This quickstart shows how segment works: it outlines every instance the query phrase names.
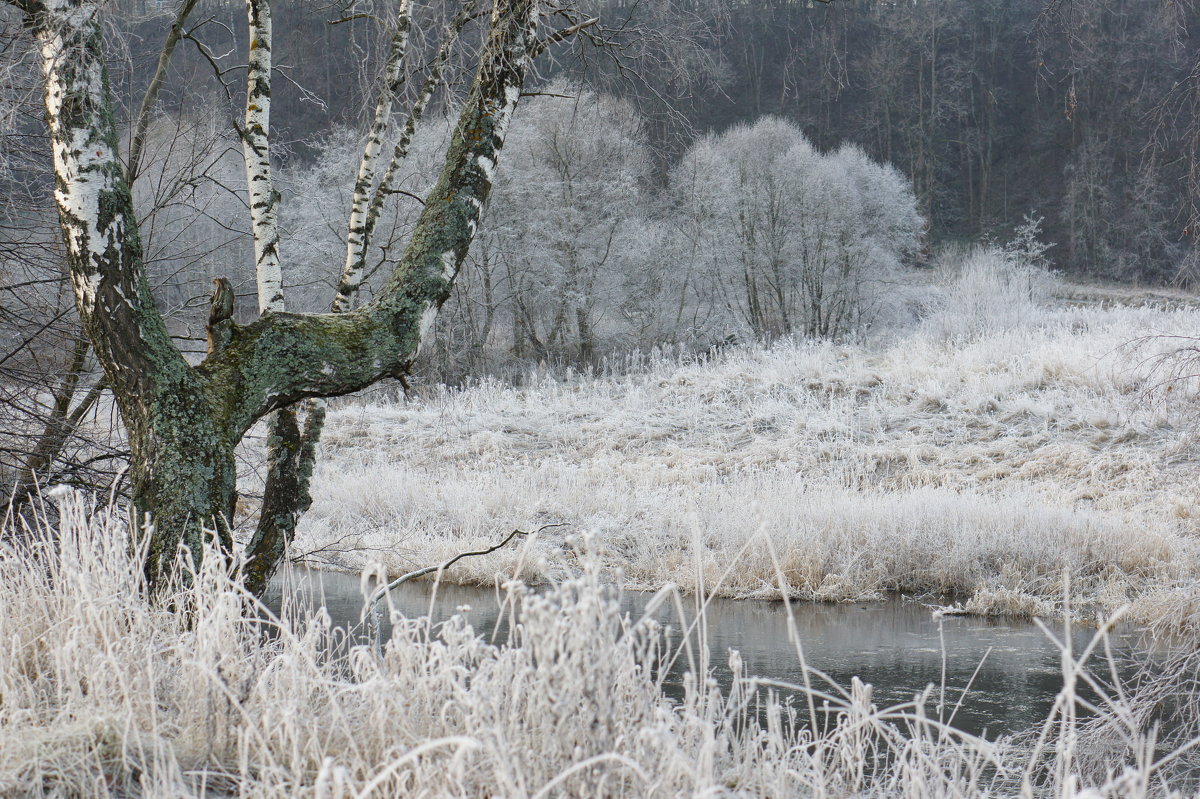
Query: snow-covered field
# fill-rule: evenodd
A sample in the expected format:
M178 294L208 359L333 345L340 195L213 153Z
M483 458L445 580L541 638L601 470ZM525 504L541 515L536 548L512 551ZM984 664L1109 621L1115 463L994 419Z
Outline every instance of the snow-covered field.
M460 563L447 579L490 582L498 574L536 581L572 571L581 545L635 586L656 587L668 582L734 596L778 597L780 578L794 597L839 600L891 591L958 591L979 612L1036 613L1064 597L1064 577L1084 610L1135 602L1134 614L1152 619L1175 595L1172 588L1200 573L1200 506L1195 383L1170 378L1187 364L1158 357L1191 343L1180 338L1200 332L1200 310L1184 302L1139 304L1135 297L1117 295L1019 313L995 296L964 312L970 297L892 339L861 346L805 341L751 349L730 349L704 360L659 359L614 376L534 377L520 388L488 383L406 401L356 400L331 412L313 495L294 550L319 562L356 570L378 564L394 575L494 541L510 530L549 527L520 547Z
M122 517L65 494L56 530L40 529L0 553L0 796L495 797L1046 797L1147 799L1192 789L1195 773L1195 637L1185 638L1158 681L1113 689L1104 677L1102 634L1083 650L1063 650L1063 686L1044 725L1016 736L987 741L955 730L932 685L902 705L881 708L868 684L833 685L805 666L801 685L747 676L738 653L726 653L734 679L722 690L703 654L704 615L686 644L666 644L656 621L621 614L612 577L622 571L634 585L676 584L740 595L847 598L889 589L962 591L974 611L1036 613L1062 598L1065 575L1082 611L1134 601L1131 617L1200 632L1192 384L1171 377L1187 364L1157 360L1200 325L1200 310L1090 303L1030 314L982 313L970 324L939 312L896 340L862 348L814 342L725 352L703 362L656 361L611 377L531 380L523 389L488 384L408 402L345 402L331 416L313 508L293 553L352 569L381 565L394 574L497 539L509 530L558 524L523 545L456 566L449 579L554 578L544 592L509 583L501 591L513 638L489 642L458 617L443 625L397 616L390 641L353 647L323 609L268 618L214 556L162 601L149 602ZM676 700L663 694L664 663L685 655L694 666ZM1165 696L1183 722L1179 730L1158 727ZM653 602L685 602L670 589Z

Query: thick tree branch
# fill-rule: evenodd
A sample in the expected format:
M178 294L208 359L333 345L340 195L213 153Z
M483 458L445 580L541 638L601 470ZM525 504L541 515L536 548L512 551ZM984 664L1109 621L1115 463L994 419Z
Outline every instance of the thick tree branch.
M134 505L141 511L156 511L155 524L164 532L151 536L147 574L153 583L175 556L182 540L196 553L202 550L201 520L217 526L222 545L230 542L223 520L231 513L234 441L220 428L204 386L175 345L157 308L146 275L142 246L126 173L119 159L118 137L105 66L97 5L89 0L51 0L28 21L39 45L45 85L45 104L55 171L55 197L67 253L67 264L81 322L118 403L129 434Z
M273 415L268 438L269 466L259 523L247 546L243 577L247 589L256 595L263 593L290 543L300 517L311 505L312 499L309 489L316 458L316 447L325 418L325 407L322 403L310 402L303 430L299 427L296 410L289 407Z
M42 67L47 87L45 98L57 184L55 195L67 250L68 265L81 322L114 389L147 397L160 396L166 383L186 382L191 375L186 363L172 344L146 280L142 251L128 183L118 157L117 134L102 53L102 36L93 6L67 0L55 0L32 20L42 55Z
M536 56L554 44L561 42L585 29L595 25L599 22L599 17L594 17L560 30L550 35L539 41L534 50L533 55Z
M537 0L498 0L478 72L455 131L440 178L428 197L409 245L396 270L375 300L357 311L345 314L307 315L268 312L251 325L236 330L225 352L199 366L222 417L240 433L268 412L307 397L334 396L356 391L383 377L402 374L408 368L464 260L492 188L494 173L509 121L517 103L536 40Z

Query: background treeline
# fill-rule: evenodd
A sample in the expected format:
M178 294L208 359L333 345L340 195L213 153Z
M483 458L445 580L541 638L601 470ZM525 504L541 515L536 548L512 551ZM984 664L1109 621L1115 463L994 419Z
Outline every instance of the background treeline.
M814 147L795 124L773 116L700 137L681 155L665 177L656 177L647 123L631 103L560 80L521 105L514 117L490 204L468 258L426 350L425 370L451 381L485 373L518 374L529 363L589 366L613 354L667 345L689 350L793 336L836 338L864 335L875 326L915 319L929 294L915 288L912 272L924 225L907 178L851 145L823 152ZM294 248L287 258L297 285L294 300L314 309L327 307L332 290L329 267L345 248L345 230L338 223L352 190L360 137L345 130L318 143L314 162L281 172L286 192L282 220ZM443 119L428 125L416 141L397 200L368 262L373 275L384 276L400 253L433 180L449 127Z
M910 179L929 228L927 246L1003 235L1031 211L1043 217L1046 236L1057 243L1054 264L1068 273L1143 283L1191 282L1200 264L1194 238L1200 192L1200 133L1197 129L1196 10L1190 0L1103 0L1049 3L1045 0L752 0L667 0L629 5L597 0L597 14L630 31L621 60L585 48L549 70L635 102L646 121L655 180L662 181L695 136L770 114L795 122L820 150L853 143L877 160L893 164ZM370 19L327 24L338 12L322 4L295 0L278 6L279 55L294 83L281 81L275 119L294 143L281 157L311 159L313 138L333 123L353 125L360 117L378 41ZM183 105L219 103L209 64L194 53L179 54ZM159 26L154 1L121 0L135 41L152 47ZM243 11L238 3L211 3L213 51L238 44L216 21L237 31ZM136 73L151 68L153 53L131 45L127 65Z
M893 164L911 179L934 242L1000 234L1033 208L1045 217L1046 236L1060 244L1053 255L1057 266L1072 273L1148 283L1195 278L1193 207L1196 147L1194 117L1196 12L1190 3L1153 0L1102 0L1073 4L1048 4L1042 0L839 0L831 5L767 0L739 4L730 10L718 45L726 71L720 87L698 97L691 114L698 125L717 128L760 114L779 114L796 121L820 148L853 141L874 157Z

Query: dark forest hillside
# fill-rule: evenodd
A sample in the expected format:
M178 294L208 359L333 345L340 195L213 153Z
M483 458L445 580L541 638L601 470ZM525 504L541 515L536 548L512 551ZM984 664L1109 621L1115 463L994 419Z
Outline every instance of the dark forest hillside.
M1196 56L1195 13L1176 3L1118 0L1090 3L1063 16L1047 12L1044 0L920 0L916 2L840 1L828 5L787 2L744 3L731 12L719 49L727 69L721 90L704 95L692 111L698 125L718 127L762 114L780 114L797 121L817 145L828 148L850 140L910 175L935 239L969 239L984 234L1002 235L1032 209L1045 216L1047 238L1060 243L1054 255L1059 267L1074 273L1153 282L1191 276L1189 167L1196 153L1190 113L1177 115L1194 89L1188 79Z
M1191 282L1196 272L1195 224L1200 144L1192 111L1200 95L1194 76L1196 11L1190 4L1155 0L1102 0L1055 11L1042 0L865 0L737 2L718 0L663 0L631 6L600 1L601 18L656 38L650 46L632 42L621 69L580 42L574 54L542 68L543 81L567 73L624 96L638 95L658 150L662 176L696 135L771 114L795 121L822 150L852 142L911 177L921 211L930 223L930 245L991 235L1002 239L1030 212L1043 217L1056 266L1071 274L1146 283ZM334 125L360 123L379 52L379 32L368 17L329 24L347 14L326 3L293 0L276 6L277 63L285 68L277 86L276 120L283 159L309 158L313 138ZM134 91L148 80L168 4L122 1L127 45L113 76ZM218 111L227 101L209 63L190 45L176 54L172 102ZM238 38L243 10L237 4L211 3L197 35L216 54L245 47ZM414 28L436 30L442 10L434 4ZM683 28L689 43L672 51L671 36ZM241 80L231 78L233 110Z

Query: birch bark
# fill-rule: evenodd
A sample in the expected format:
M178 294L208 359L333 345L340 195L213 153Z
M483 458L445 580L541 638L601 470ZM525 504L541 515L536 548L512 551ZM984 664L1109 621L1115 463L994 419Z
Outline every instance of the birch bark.
M56 178L55 197L67 254L67 264L82 325L105 372L125 422L130 442L132 496L139 513L138 535L149 535L147 574L153 579L182 543L199 552L204 534L194 520L207 517L223 547L231 546L228 530L219 520L227 517L234 484L232 442L210 410L209 391L173 344L146 280L140 237L124 168L118 159L117 132L104 61L96 3L79 0L54 0L25 7L28 21L39 44L45 88L45 105ZM144 522L146 513L153 517L153 526Z
M255 258L259 313L286 311L279 225L280 194L276 188L270 158L271 132L270 124L273 36L270 0L247 0L249 53L244 127L241 131ZM326 411L309 401L306 424L301 428L297 406L280 408L267 418L267 469L258 521L246 548L242 576L249 590L261 595L292 540L300 517L311 505L310 483L315 461L315 449Z
M257 284L260 312L284 310L282 270L280 265L278 215L280 195L275 189L270 164L270 126L272 51L273 42L270 0L246 0L249 46L247 69L247 90L244 125L241 134L247 178L249 208L253 234Z

